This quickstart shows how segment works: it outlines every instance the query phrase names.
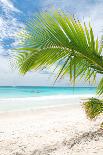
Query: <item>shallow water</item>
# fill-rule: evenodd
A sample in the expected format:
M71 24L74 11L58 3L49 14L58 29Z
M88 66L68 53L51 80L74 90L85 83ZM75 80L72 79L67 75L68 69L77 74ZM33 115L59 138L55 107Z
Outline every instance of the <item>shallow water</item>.
M64 95L78 95L91 94L95 94L96 92L96 88L94 87L43 87L27 86L26 86L8 87L10 86L6 87L0 87L0 98L17 98L32 97L46 96L61 95L61 94Z

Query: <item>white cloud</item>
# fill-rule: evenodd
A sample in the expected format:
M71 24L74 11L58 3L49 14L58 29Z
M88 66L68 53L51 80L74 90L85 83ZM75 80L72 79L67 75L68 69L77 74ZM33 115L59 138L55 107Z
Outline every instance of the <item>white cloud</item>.
M13 17L11 13L18 13L22 12L15 7L14 6L10 0L0 0L0 6L2 9L2 10L0 18L0 38L9 37L14 37L16 33L23 25L17 21L17 19Z
M19 31L22 26L23 28L23 24L18 22L16 19L17 18L12 18L12 17L8 15L8 19L3 18L3 17L4 16L0 17L0 38L11 37L15 37L17 32Z
M8 12L9 11L20 12L20 10L19 10L14 6L10 0L0 0L0 6L2 6L5 11Z
M5 50L3 46L3 39L10 38L16 39L16 36L19 31L20 31L21 27L23 27L23 24L19 22L16 18L15 16L15 19L11 13L13 12L13 11L17 13L17 12L21 12L19 10L15 8L11 2L12 1L6 0L0 0L0 7L4 10L1 12L0 21L0 54L3 53L5 53ZM15 43L11 43L11 46L15 45L13 44ZM3 13L4 11L5 13L5 14ZM7 50L6 51L7 53Z

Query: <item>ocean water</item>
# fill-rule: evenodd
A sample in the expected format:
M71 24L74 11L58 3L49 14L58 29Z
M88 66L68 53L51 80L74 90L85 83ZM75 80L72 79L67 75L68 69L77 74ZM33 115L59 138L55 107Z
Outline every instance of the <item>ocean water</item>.
M70 87L34 87L28 86L30 87L0 87L0 113L2 112L22 110L31 110L31 109L51 106L55 106L67 104L75 104L80 103L80 102L84 96L85 97L88 98L88 94L90 96L94 96L96 92L96 88L94 87L74 87L76 88ZM75 95L77 96L72 96Z
M96 88L94 87L41 87L37 86L39 87L31 86L21 86L13 87L8 86L4 87L0 87L0 98L21 98L32 97L47 96L62 95L73 95L73 94L75 95L94 94L96 93Z

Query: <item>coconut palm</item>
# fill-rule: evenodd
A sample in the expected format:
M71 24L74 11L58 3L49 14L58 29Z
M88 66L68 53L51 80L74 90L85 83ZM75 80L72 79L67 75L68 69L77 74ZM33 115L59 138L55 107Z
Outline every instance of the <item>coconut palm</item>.
M67 15L61 11L56 10L52 12L44 12L36 14L27 24L25 28L20 34L20 37L21 43L20 43L16 53L17 53L16 57L17 63L20 73L24 74L29 71L32 70L36 70L43 69L46 67L50 67L55 64L56 68L60 67L59 68L58 75L57 74L56 80L65 76L68 75L71 82L75 83L76 79L79 77L91 82L95 82L95 80L98 74L103 74L103 64L102 47L103 49L102 42L98 42L98 38L95 38L94 35L93 30L89 22L88 27L85 22L81 22L73 16ZM98 115L103 112L103 106L102 102L98 99L92 98L93 99L88 99L88 100L84 105L87 116L92 119L96 117ZM103 92L103 78L101 78L100 82L97 88L97 92L100 96Z

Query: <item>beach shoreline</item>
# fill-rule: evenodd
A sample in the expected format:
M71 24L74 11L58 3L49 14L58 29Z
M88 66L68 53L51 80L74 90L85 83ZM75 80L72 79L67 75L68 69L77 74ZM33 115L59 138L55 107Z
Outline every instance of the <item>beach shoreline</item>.
M44 96L34 97L18 98L0 98L0 113L2 113L14 111L16 112L17 111L22 111L36 109L44 108L55 107L67 105L74 104L79 104L85 100L92 97L96 97L95 96L94 94L89 94L87 95L58 95Z
M101 132L99 129L100 122L101 120L99 119L96 121L91 122L91 121L87 119L84 111L82 107L82 103L78 102L77 98L74 96L73 100L68 99L64 99L62 100L63 104L58 104L51 107L49 106L40 107L36 108L31 108L26 110L20 109L22 110L12 111L4 111L0 113L0 155L49 155L64 155L62 154L69 155L86 155L88 152L88 155L102 155L103 153L103 137ZM57 99L56 102L59 101L58 102L62 99ZM68 101L68 105L67 102L65 105L65 101ZM47 100L47 102L50 102L50 100ZM73 104L75 100L76 104ZM52 99L53 102L55 100L53 99ZM29 100L30 104L31 100ZM92 134L92 139L91 137ZM99 153L98 151L99 148Z

